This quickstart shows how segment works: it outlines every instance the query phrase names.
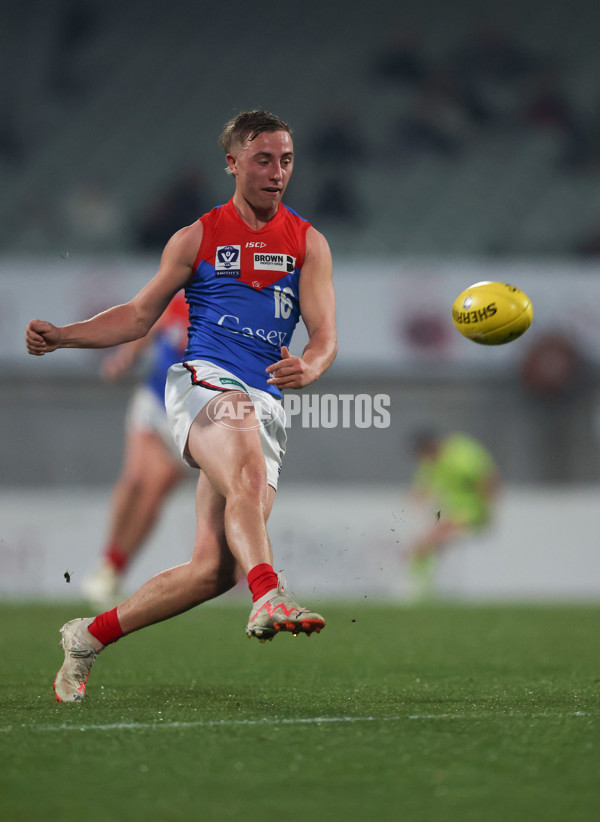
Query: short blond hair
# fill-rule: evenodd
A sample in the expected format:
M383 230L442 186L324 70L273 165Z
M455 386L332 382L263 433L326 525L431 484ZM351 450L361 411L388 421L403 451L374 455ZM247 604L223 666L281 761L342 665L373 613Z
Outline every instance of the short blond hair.
M291 136L292 130L288 123L272 113L265 110L255 109L241 112L227 122L219 138L219 142L226 154L230 153L235 145L242 145L248 138L251 142L261 133L266 132L287 131Z

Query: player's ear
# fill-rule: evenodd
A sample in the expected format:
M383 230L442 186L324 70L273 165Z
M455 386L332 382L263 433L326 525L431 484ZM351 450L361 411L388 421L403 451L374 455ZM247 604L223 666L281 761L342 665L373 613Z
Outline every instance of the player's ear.
M227 167L227 172L235 177L238 173L237 168L237 161L235 155L229 153L226 155Z

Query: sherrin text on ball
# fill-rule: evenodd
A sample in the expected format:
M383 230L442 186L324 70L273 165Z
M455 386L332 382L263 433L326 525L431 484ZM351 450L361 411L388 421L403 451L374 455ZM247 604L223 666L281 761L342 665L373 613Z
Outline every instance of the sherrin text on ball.
M507 343L520 337L530 326L533 316L533 310L531 302L526 294L515 286L505 283L489 281L482 281L472 285L461 293L454 302L452 309L452 321L461 334L472 341L486 345L499 345Z

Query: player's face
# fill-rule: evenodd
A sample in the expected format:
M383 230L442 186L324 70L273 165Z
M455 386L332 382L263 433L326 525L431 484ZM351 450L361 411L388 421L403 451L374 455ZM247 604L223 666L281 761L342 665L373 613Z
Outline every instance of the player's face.
M289 181L293 167L293 145L291 135L284 130L274 132L262 132L253 140L247 140L237 152L227 156L229 166L236 179L236 189L254 209L270 213L275 213Z

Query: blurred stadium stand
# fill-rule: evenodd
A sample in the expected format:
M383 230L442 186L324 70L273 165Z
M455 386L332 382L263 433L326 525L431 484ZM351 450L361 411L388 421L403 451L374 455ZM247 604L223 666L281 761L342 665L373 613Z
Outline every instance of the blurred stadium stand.
M388 256L457 259L555 259L572 255L584 236L600 225L600 66L597 57L598 4L509 0L500 5L471 2L373 0L368 7L335 0L292 5L266 0L255 8L239 0L220 5L112 0L25 0L0 4L0 116L0 255L34 254L52 258L97 252L136 254L138 227L175 178L199 169L214 204L228 199L232 190L217 139L222 123L244 107L267 107L294 125L298 167L286 200L312 220L318 191L332 179L349 183L359 206L358 217L314 219L330 241L337 260ZM471 384L440 380L390 383L389 390L408 411L395 432L365 442L361 478L353 473L355 454L341 432L313 432L290 455L290 475L307 482L317 472L324 479L404 482L410 471L405 435L424 409L453 410L452 422L490 439L509 481L596 481L600 438L593 428L599 400L596 382L589 380L584 402L549 412L546 425L535 425L542 413L521 390L518 374L488 381L480 374ZM3 463L13 466L0 483L111 482L120 459L122 411L128 387L93 389L94 378L46 386L40 369L35 384L13 374L2 383L5 398L0 420L19 434L3 440ZM397 143L397 120L414 112L420 91L414 82L383 80L374 69L394 32L408 32L426 66L456 66L461 47L488 17L529 55L535 67L507 80L481 79L479 91L494 114L485 123L462 117L461 150L448 154ZM554 73L584 135L578 156L565 158L565 132L524 123L522 112L545 72ZM327 124L324 112L354 118L357 139L366 147L362 160L324 163L315 158L313 140ZM560 420L570 434L553 464L543 461ZM323 380L322 391L348 391L348 383L337 373ZM23 442L33 437L39 464L23 462ZM351 390L369 391L375 386L365 367ZM101 448L89 470L90 420ZM34 411L44 404L46 424L36 425ZM511 414L511 438L505 433L507 406ZM64 405L56 399L55 387L63 389Z
M0 3L0 24L5 37L1 57L6 150L0 164L0 245L3 251L47 250L66 245L85 250L134 250L136 229L149 205L184 168L201 168L216 202L231 194L216 139L221 124L239 109L252 106L272 108L295 126L300 166L287 199L311 219L317 190L326 177L322 167L310 158L310 139L319 130L322 111L349 111L368 148L361 164L342 164L331 173L350 177L362 210L358 222L320 219L336 251L350 253L396 252L408 254L539 256L570 253L600 219L600 175L595 118L600 115L600 75L593 24L600 14L592 2L551 4L511 1L490 9L490 18L536 60L535 68L508 79L484 78L477 89L493 112L490 122L466 124L460 151L450 156L399 147L394 136L397 120L410 112L420 91L413 85L375 77L372 67L394 29L413 32L423 59L430 66L456 65L460 48L484 19L481 4L435 0L409 5L377 0L368 9L341 2L303 4L301 8L265 1L259 15L237 0L222 7L178 2L151 4L142 1ZM560 162L565 137L558 130L527 127L519 117L539 75L554 70L585 135L576 161ZM98 211L112 207L119 229L93 235L75 231L64 215L78 187L99 198Z
M494 453L507 489L497 532L484 551L453 553L445 580L450 591L479 594L598 596L595 527L600 458L600 339L594 283L599 280L600 260L577 265L576 257L600 254L600 62L597 57L598 5L590 0L506 0L494 3L477 0L373 0L365 5L333 0L191 3L186 0L8 0L0 3L0 479L3 529L0 535L0 593L62 593L66 566L81 579L100 548L111 486L121 465L125 409L132 385L100 383L99 356L77 370L68 356L40 362L20 349L26 316L48 308L55 322L69 322L74 304L94 313L112 303L117 281L128 291L142 268L151 276L159 258L139 237L172 195L172 183L198 180L198 199L224 203L233 192L217 137L223 124L242 108L268 108L293 124L298 166L285 200L327 234L335 256L341 308L351 301L360 317L341 328L345 351L317 386L320 394L389 394L393 424L388 428L291 428L279 504L272 520L276 541L297 558L296 583L306 569L325 561L349 591L376 565L380 580L363 582L370 591L397 584L398 538L412 522L404 496L413 472L411 436L424 425L444 431L462 429L481 439ZM499 368L498 349L474 363L472 344L460 338L466 353L452 359L453 343L428 350L441 316L450 328L451 289L475 271L495 280L509 273L534 290L535 321L507 368ZM533 390L521 371L526 360L538 384L556 378L555 364L535 349L538 334L558 330L577 350L577 370L559 385ZM187 551L192 517L187 489L137 580L164 567L164 548ZM352 139L343 152L330 130L350 119ZM567 296L553 285L557 270L575 292ZM414 369L402 373L396 355L411 353ZM323 510L313 522L316 495Z

